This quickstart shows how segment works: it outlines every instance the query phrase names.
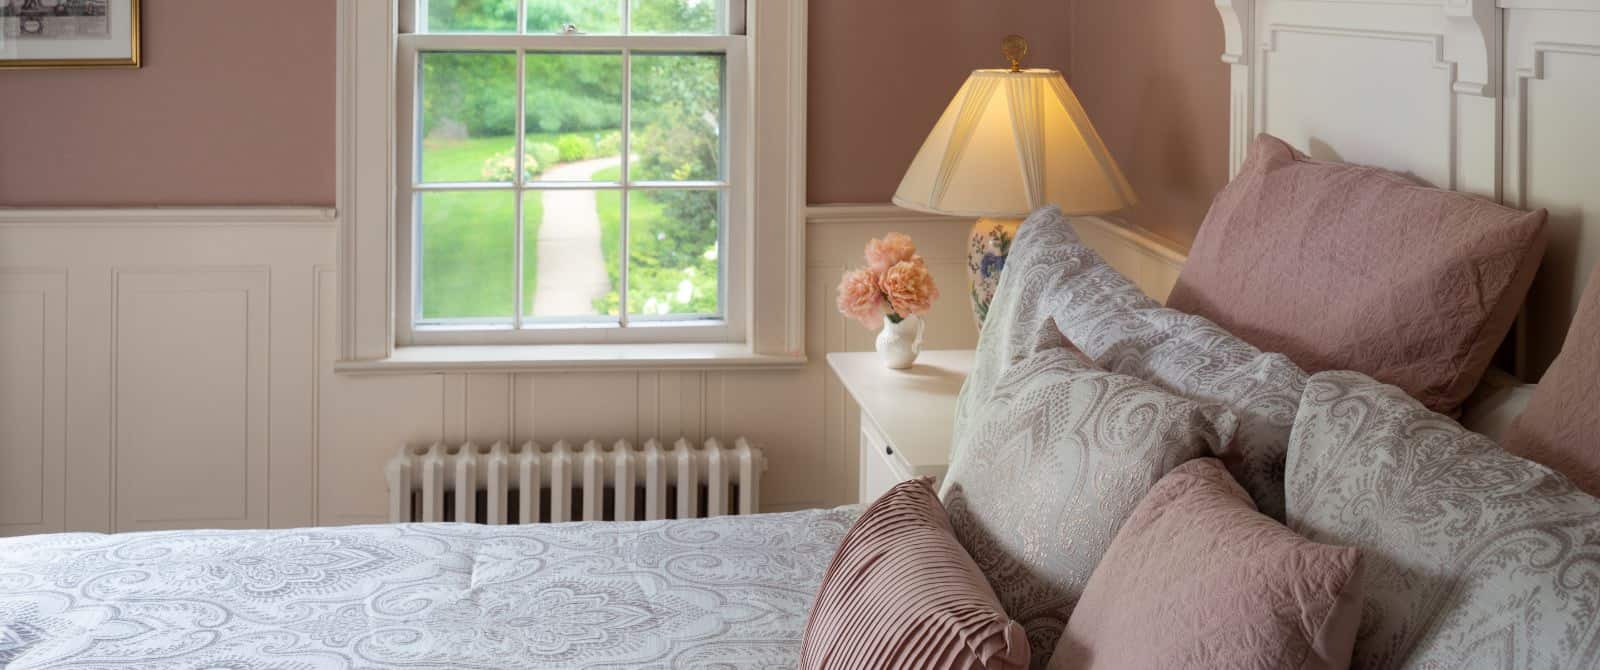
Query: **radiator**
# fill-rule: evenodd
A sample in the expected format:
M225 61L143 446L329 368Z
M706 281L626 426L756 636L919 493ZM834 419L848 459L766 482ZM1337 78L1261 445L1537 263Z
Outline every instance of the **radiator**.
M669 448L652 439L639 448L624 440L607 447L593 440L577 448L564 440L547 446L532 442L521 444L406 446L386 464L390 522L473 522L493 525L608 520L649 520L757 513L760 479L767 466L761 450L739 437L730 447L712 438L698 447L681 438Z

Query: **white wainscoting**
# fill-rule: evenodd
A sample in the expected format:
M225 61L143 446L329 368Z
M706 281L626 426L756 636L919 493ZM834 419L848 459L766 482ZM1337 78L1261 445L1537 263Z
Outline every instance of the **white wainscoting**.
M272 527L381 522L387 513L381 465L401 444L494 440L747 436L765 448L770 459L762 507L775 511L855 501L857 412L823 362L828 351L870 350L874 334L837 315L833 291L844 269L859 264L865 241L894 230L914 236L945 294L929 317L928 348L972 348L977 338L966 300L964 258L967 223L878 205L811 207L807 229L807 366L796 370L596 372L355 376L332 372L338 346L335 214L313 209L0 210L0 535L69 530L112 531L204 527ZM1085 218L1079 228L1089 242L1157 297L1169 290L1183 257L1149 238L1101 220Z

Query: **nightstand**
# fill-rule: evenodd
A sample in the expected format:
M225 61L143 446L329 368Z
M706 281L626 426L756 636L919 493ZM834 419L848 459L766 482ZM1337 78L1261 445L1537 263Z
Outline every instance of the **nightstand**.
M830 353L827 357L830 366L860 409L859 495L861 503L869 503L899 482L922 476L931 476L941 481L948 465L957 395L971 369L975 352L971 350L935 350L922 352L913 368L906 370L892 370L885 367L875 352Z

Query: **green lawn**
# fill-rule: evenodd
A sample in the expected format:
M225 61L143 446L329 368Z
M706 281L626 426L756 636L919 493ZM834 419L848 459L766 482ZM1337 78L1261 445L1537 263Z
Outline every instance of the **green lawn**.
M424 140L422 154L424 182L468 182L485 180L483 173L485 161L497 154L509 155L514 151L515 141L513 136L501 136L448 141Z
M456 192L424 194L421 199L422 243L422 301L424 318L512 317L515 259L513 254L515 203L510 192ZM481 180L483 163L507 147L509 138L484 138L436 144L428 151L424 169L429 181ZM530 312L537 279L537 238L543 218L543 201L540 193L529 194L524 204L524 306Z
M621 259L621 191L599 191L597 195L597 208L601 224L601 240L607 273L613 287L613 294L602 307L605 313L616 315L619 304L614 293L620 288ZM635 240L650 234L663 218L662 207L648 196L633 198L630 204L630 239ZM620 167L603 169L595 174L595 181L618 181L622 178Z
M511 318L514 299L514 195L510 192L474 191L423 194L419 202L422 225L422 318ZM637 314L651 297L666 305L676 285L691 274L674 268L639 269L650 260L638 255L667 226L685 225L668 219L662 204L649 192L637 193L630 202L630 246L634 249L636 272L630 291L631 310ZM425 143L425 174L429 181L482 181L484 163L511 146L510 138L482 138L458 141ZM604 260L613 291L608 297L595 302L597 311L615 315L618 305L616 290L621 285L621 192L600 190L596 195ZM537 239L543 219L543 201L541 193L529 192L524 203L524 240L523 313L531 313L537 284ZM698 297L694 308L673 303L673 311L716 311L714 261L692 278ZM596 181L619 181L620 166L599 171L592 179Z

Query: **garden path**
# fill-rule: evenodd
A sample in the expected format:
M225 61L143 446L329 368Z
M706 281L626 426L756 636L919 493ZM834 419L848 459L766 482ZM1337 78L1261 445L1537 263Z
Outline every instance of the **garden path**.
M594 190L547 190L543 194L544 219L539 229L537 249L538 258L537 281L533 304L533 316L570 316L595 314L593 301L606 295L612 288L606 270L601 245L601 227ZM597 171L621 165L618 157L559 164L546 171L540 179L549 181L589 181Z

